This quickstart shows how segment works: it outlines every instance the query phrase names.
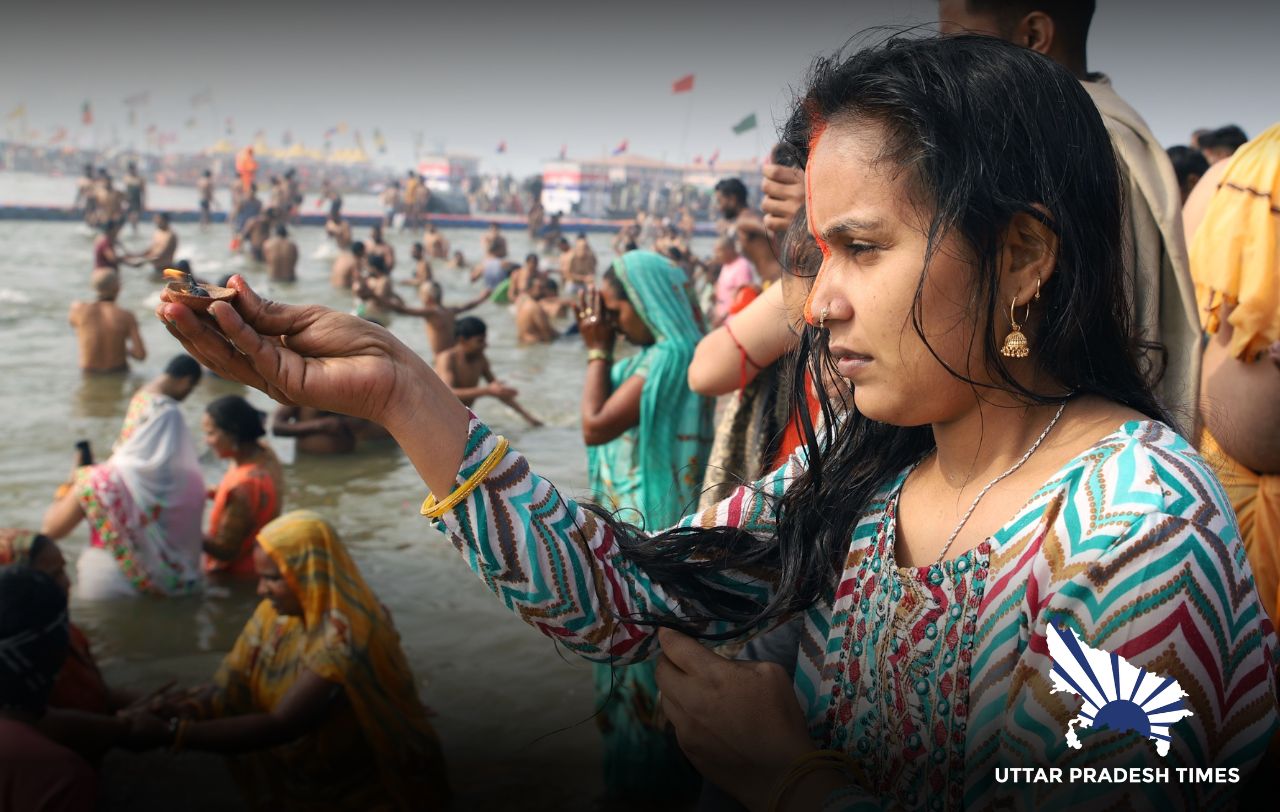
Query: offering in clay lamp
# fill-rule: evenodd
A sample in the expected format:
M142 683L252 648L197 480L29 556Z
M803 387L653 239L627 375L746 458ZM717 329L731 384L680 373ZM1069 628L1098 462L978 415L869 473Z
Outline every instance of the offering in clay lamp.
M198 285L189 273L173 268L166 268L163 273L164 277L173 281L168 282L165 289L164 298L170 301L181 303L195 311L207 311L214 301L231 301L238 293L233 289L210 285L204 286Z

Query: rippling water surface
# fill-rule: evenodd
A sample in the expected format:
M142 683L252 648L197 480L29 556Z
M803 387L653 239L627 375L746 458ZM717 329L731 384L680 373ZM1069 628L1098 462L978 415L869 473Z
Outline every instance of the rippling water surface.
M505 611L417 510L426 490L403 454L393 446L364 448L349 458L300 458L287 468L286 508L313 508L334 521L368 581L393 613L424 700L434 711L462 808L495 808L519 797L526 808L581 808L599 792L599 752L589 666L557 651L551 642ZM88 438L100 460L108 454L132 391L158 372L179 347L151 314L160 287L148 280L149 269L124 269L120 304L138 314L149 355L127 379L84 379L78 371L75 340L65 317L71 300L92 297L88 285L93 235L81 224L0 221L0 333L5 339L0 361L0 419L4 424L0 476L0 526L35 526L73 461L73 442ZM72 615L89 635L110 683L146 691L172 678L187 685L209 678L257 603L250 583L187 599L92 603L73 599ZM484 304L475 312L489 323L490 358L498 376L518 388L524 405L549 424L533 431L501 403L481 399L475 410L566 492L579 495L587 482L578 415L585 352L575 338L533 348L515 347L513 321L506 307ZM228 251L226 228L178 224L179 258L187 258L203 278L239 271L274 298L351 308L350 297L327 286L332 249L320 228L293 228L301 253L298 284L268 286L263 271ZM193 808L225 808L226 791L199 777L221 770L215 760L189 756L112 757L107 792L116 807L168 809L178 797ZM275 406L264 394L208 377L182 408L199 443L199 415L210 400L228 393L244 394L263 411ZM441 266L435 269L451 304L475 295L464 273ZM401 317L391 326L396 335L429 359L430 352L420 320ZM479 257L479 231L447 230L447 238L471 259ZM398 278L410 273L408 250L418 235L394 233ZM88 540L83 526L62 543L71 565ZM135 236L126 226L121 236L128 250L141 250L152 229L145 224ZM506 232L513 257L522 257L530 247L523 232ZM206 480L216 484L223 465L204 453ZM592 236L603 263L611 254L604 236ZM12 190L0 180L0 199L13 200Z

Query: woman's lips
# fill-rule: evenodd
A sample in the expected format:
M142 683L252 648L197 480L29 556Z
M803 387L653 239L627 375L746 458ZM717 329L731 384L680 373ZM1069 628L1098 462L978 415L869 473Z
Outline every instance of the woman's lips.
M839 376L846 378L852 378L872 363L874 359L870 356L843 348L833 347L831 350Z

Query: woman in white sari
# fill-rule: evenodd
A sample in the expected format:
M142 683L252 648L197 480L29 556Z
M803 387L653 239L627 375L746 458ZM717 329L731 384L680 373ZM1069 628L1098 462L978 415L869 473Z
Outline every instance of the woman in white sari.
M90 544L78 561L77 589L82 598L99 599L147 594L174 596L195 592L201 587L202 518L206 492L194 444L178 406L200 381L201 368L186 355L173 358L161 375L134 394L112 454L106 462L77 468L69 488L47 511L41 532L55 540L65 537L86 517L90 527Z

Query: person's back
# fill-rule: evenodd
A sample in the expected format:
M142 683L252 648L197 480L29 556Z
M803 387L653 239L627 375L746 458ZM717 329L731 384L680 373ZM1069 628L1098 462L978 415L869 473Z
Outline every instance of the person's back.
M128 371L128 359L145 360L146 356L137 321L133 314L118 306L114 300L119 288L118 276L115 271L100 269L93 274L93 285L98 298L92 302L75 302L71 306L67 320L76 331L81 370L88 374L98 374Z
M296 267L298 259L298 250L296 244L290 239L283 225L276 228L276 234L267 240L263 248L264 254L268 267L268 277L273 281L291 282L296 281Z
M516 320L517 340L522 344L547 343L553 341L557 334L546 311L540 303L540 297L533 294L525 294L517 302Z

